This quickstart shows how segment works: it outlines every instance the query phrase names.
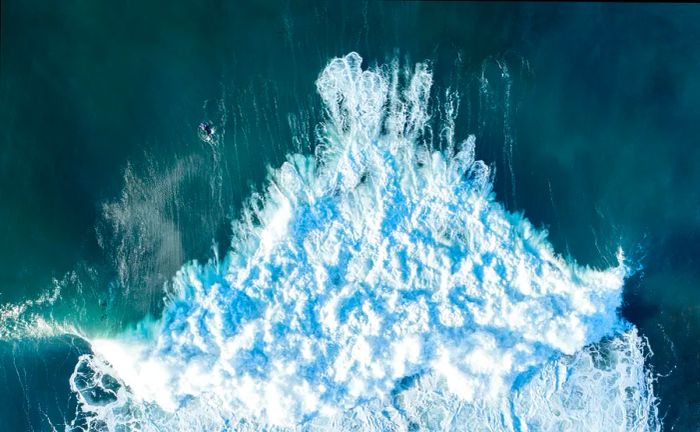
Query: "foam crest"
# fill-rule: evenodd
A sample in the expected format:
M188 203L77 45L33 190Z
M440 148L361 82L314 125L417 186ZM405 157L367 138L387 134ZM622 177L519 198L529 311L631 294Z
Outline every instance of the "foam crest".
M45 291L35 299L30 299L17 303L8 303L0 304L0 341L10 341L31 338L41 338L76 332L72 326L62 322L58 322L50 317L47 318L43 312L52 307L61 296L61 287L55 280L53 289Z
M414 424L453 430L452 425L488 424L493 420L496 429L519 430L524 423L533 425L575 425L577 415L610 408L590 399L571 402L575 386L624 403L610 404L626 416L633 411L648 416L653 396L644 375L638 336L616 317L626 270L620 252L619 266L606 270L585 269L556 255L544 235L519 214L508 213L493 197L488 166L474 159L474 137L469 137L447 154L421 146L421 136L429 121L428 106L432 76L427 66L419 63L412 74L402 74L397 65L362 71L360 55L354 53L331 61L315 83L327 109L327 121L319 127L320 150L316 156L290 155L280 169L271 171L265 195L254 196L234 230L233 250L222 260L184 266L173 280L177 293L150 335L92 342L96 356L83 358L73 378L84 375L82 367L120 378L128 394L93 410L94 403L81 398L88 425L97 420L110 427L134 419L143 430L197 425L232 430L312 427L321 429L410 430ZM611 361L632 363L605 371L609 380L595 375L582 348L608 337L620 338ZM626 382L637 397L609 392ZM454 122L448 122L440 132L454 141ZM557 415L537 409L561 410Z

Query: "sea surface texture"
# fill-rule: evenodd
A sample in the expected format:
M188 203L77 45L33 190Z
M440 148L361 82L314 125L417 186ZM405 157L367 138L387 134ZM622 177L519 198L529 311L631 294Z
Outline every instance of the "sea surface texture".
M1 2L0 78L0 431L128 432L133 431L700 431L700 52L700 8L695 5L325 1L261 2L108 2L9 0Z
M363 70L361 56L353 53L331 61L315 82L329 118L318 127L320 144L317 156L289 155L282 167L271 171L264 195L244 211L244 218L234 226L232 251L220 260L184 266L175 278L175 291L151 337L127 336L91 342L95 355L82 355L70 383L89 422L117 430L120 425L138 424L141 429L192 429L205 422L208 429L302 425L329 430L408 430L411 426L432 430L467 430L476 424L504 430L550 429L641 430L657 425L654 398L636 330L617 318L625 272L624 263L604 271L582 268L555 255L547 239L519 214L511 214L493 199L488 165L474 159L474 136L457 143L449 121L440 132L448 144L446 151L430 151L424 142L432 75L424 63L405 73L396 65ZM453 95L447 94L445 112L453 115ZM368 408L367 403L383 404L381 411ZM95 391L111 397L93 399Z

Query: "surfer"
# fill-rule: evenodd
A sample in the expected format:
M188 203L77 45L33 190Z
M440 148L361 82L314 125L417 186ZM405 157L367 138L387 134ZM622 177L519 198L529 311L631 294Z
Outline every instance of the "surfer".
M198 127L198 132L200 139L206 142L210 142L214 139L214 135L216 131L213 125L209 122L201 122Z

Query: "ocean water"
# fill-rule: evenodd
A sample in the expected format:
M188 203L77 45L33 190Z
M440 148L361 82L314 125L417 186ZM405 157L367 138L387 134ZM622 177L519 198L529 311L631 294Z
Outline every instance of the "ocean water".
M0 420L2 430L668 430L697 430L700 425L700 249L699 117L700 9L694 5L499 4L422 2L283 2L156 5L68 2L61 4L2 2L0 208Z

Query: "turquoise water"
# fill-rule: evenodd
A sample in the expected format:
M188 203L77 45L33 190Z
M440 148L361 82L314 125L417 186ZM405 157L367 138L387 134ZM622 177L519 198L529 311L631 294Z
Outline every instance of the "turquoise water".
M698 239L700 222L698 126L700 51L699 9L694 5L556 5L409 3L290 3L183 5L115 5L69 2L58 7L37 2L2 2L0 213L2 239L0 293L3 310L0 418L9 430L50 430L52 424L61 429L75 417L76 399L68 384L79 354L89 350L87 344L62 333L79 333L87 338L112 337L147 317L160 317L173 274L190 259L204 260L229 250L232 220L238 220L245 199L264 184L266 166L279 167L288 152L312 153L322 106L313 83L329 60L354 50L362 54L366 64L432 62L434 99L450 86L462 95L455 136L476 135L476 157L493 166L495 198L510 211L521 211L535 226L546 228L555 252L598 268L614 267L619 246L639 269L624 282L622 315L637 327L654 354L645 362L657 379L654 388L664 425L670 430L694 430L700 422L700 353L695 342L700 334L700 284ZM218 148L197 138L196 127L208 120L222 132ZM44 297L43 305L22 303Z

